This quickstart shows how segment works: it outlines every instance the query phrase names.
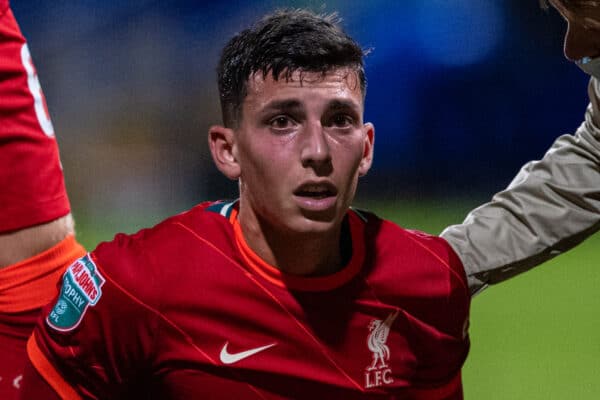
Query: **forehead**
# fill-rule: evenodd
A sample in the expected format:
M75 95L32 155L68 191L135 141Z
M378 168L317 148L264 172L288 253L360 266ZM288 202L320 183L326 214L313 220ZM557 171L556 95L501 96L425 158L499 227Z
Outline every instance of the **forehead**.
M289 74L284 71L276 80L271 73L264 76L260 71L250 76L247 83L247 95L245 100L250 102L258 100L267 101L272 98L292 96L311 96L318 93L322 96L341 97L348 97L356 99L357 102L362 105L362 94L359 76L355 70L350 68L339 68L324 72L319 72L296 70Z

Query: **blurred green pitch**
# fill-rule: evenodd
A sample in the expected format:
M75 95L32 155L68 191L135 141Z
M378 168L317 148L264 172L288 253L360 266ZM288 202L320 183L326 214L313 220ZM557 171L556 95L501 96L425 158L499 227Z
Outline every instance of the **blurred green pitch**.
M466 400L505 400L509 399L544 400L595 400L600 399L600 235L596 234L575 249L535 269L501 284L489 288L473 299L471 311L471 351L463 372ZM468 211L480 203L471 199L467 201L403 203L395 205L365 202L366 208L405 227L436 234L448 225L460 222ZM115 232L125 231L131 233L144 226L150 226L163 217L144 218L144 216L107 218L97 222L81 220L76 212L78 223L78 237L87 249L92 249L99 241L111 239Z

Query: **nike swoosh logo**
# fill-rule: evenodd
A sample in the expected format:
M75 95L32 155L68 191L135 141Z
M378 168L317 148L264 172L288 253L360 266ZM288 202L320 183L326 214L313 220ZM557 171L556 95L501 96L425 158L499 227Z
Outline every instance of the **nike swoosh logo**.
M259 347L236 353L229 353L227 349L228 343L227 341L222 348L220 354L220 359L222 363L227 364L232 364L242 360L258 353L272 347L278 343L273 343L263 346Z

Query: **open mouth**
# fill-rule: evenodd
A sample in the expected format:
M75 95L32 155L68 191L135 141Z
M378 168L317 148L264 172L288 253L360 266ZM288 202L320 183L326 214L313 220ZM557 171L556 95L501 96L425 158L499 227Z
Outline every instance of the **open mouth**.
M302 197L310 198L315 199L321 199L330 197L335 196L337 192L336 188L332 185L328 183L323 183L321 184L306 184L302 185L294 191L294 195Z

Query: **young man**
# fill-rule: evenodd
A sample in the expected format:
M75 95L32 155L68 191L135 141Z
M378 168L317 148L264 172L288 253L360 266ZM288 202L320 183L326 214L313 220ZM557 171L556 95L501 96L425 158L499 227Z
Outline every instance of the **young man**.
M2 357L0 364L0 399L15 399L22 382L22 372L26 358L26 344L42 306L47 304L57 294L56 283L68 265L86 253L75 240L72 217L63 178L53 127L47 112L44 98L28 48L6 0L0 0L0 228L0 353Z
M27 347L33 367L27 373L23 398L115 398L124 397L189 398L355 398L462 399L460 369L468 350L467 324L470 295L462 263L445 240L400 228L373 215L349 208L360 176L368 172L373 158L374 126L363 122L364 80L361 49L331 21L303 11L275 13L232 39L224 50L218 73L224 125L211 127L208 139L215 163L226 176L240 183L239 201L206 203L133 236L119 235L72 265L65 274L60 295L49 307ZM497 242L499 232L517 240L525 223L537 217L527 214L513 226L497 223L514 210L501 199L484 207L495 215L489 230L467 223L454 232L453 247L472 243ZM511 262L515 257L502 258L503 253L479 254L464 256L468 278L482 271L470 269L485 258ZM525 184L539 175L534 172L513 183L515 197L531 191ZM545 235L524 250L529 257L552 236ZM576 182L600 181L596 162L596 175L587 174ZM594 142L598 150L596 127L586 125ZM552 182L537 182L543 195ZM541 164L555 162L550 151ZM501 252L515 244L510 239ZM578 138L571 148L581 146Z
M386 394L426 398L461 398L460 369L468 351L467 321L470 296L461 262L443 239L403 230L368 213L349 209L360 176L368 173L373 157L374 127L362 121L365 86L362 49L330 20L301 10L273 14L231 40L224 50L219 67L219 81L224 125L211 127L208 141L216 165L228 178L239 180L239 201L207 203L132 236L119 235L70 267L64 277L61 292L27 346L34 370L26 377L23 398L47 398L53 393L65 398L116 398L124 396L167 398L304 398L317 395L323 398L366 398Z

